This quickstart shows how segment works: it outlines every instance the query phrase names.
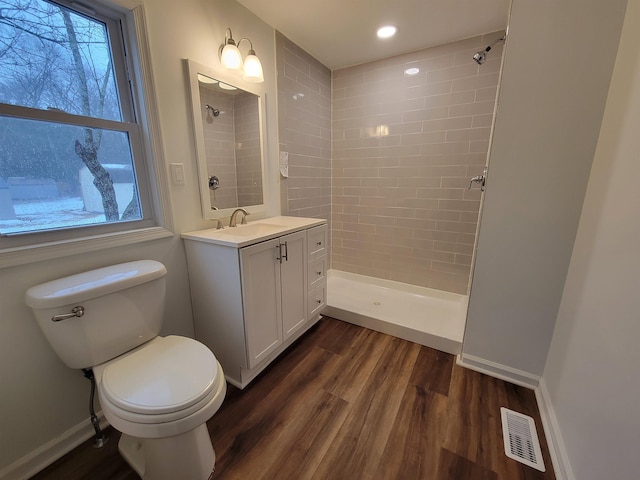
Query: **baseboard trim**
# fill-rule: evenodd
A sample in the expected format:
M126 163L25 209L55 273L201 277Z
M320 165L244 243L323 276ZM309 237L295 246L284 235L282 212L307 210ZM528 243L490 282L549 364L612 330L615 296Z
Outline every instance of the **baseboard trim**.
M505 381L531 389L535 389L539 385L540 377L520 370L467 354L461 353L456 357L456 363L461 366Z
M21 480L28 479L48 466L93 436L95 432L90 421L86 420L66 431L61 435L53 439L21 458L11 464L0 470L0 478L7 480ZM102 428L106 428L109 424L100 410L97 414Z
M535 390L535 393L545 434L549 448L552 462L555 474L557 480L575 480L569 461L568 456L555 413L544 379L541 379Z

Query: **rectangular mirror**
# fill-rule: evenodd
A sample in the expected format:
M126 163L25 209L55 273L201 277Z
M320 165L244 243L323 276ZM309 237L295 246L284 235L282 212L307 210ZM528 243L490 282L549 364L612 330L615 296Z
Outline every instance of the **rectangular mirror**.
M264 179L263 118L264 98L255 91L248 91L221 80L210 69L188 60L189 83L190 83L200 191L203 214L205 220L229 215L233 209L259 206L265 204Z

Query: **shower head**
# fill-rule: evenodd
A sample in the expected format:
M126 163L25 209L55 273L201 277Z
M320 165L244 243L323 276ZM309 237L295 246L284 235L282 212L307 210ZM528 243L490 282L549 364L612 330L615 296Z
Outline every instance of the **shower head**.
M502 37L496 40L490 45L486 47L484 51L480 51L476 52L473 56L473 60L479 65L481 65L485 62L486 58L486 54L499 42L501 41L505 41L506 37L502 35Z
M205 104L205 108L215 117L219 116L220 114L220 110L208 104Z
M476 52L473 57L474 61L479 65L481 65L485 62L486 58L486 51L481 51L483 52Z

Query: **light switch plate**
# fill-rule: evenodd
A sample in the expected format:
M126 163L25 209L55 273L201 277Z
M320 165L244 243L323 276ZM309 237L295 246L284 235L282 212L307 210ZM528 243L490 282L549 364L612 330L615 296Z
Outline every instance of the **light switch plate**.
M171 163L170 165L171 175L172 181L174 185L178 186L182 186L186 185L184 173L184 165L181 163Z

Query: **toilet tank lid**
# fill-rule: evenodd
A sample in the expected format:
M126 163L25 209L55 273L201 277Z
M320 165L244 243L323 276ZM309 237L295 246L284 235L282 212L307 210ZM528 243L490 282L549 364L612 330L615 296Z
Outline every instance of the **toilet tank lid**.
M25 300L28 306L39 309L53 308L92 299L132 287L163 277L166 273L166 268L162 263L151 260L140 260L101 268L50 281L30 288L25 295Z

